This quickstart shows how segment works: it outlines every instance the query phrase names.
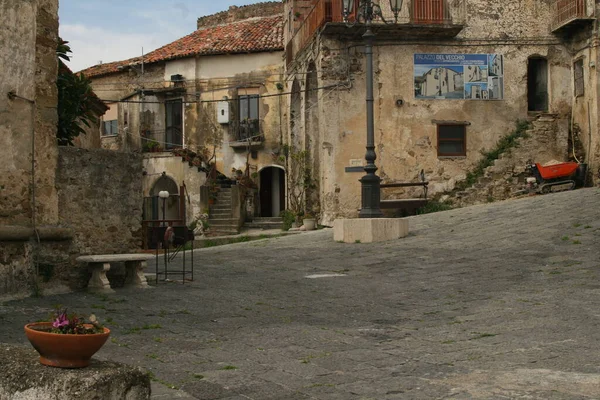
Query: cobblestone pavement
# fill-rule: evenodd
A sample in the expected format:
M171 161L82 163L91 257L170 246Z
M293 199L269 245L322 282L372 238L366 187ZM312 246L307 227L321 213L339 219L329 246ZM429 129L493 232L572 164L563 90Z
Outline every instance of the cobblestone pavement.
M376 244L345 244L333 242L331 230L198 250L194 284L159 284L154 290L121 291L107 296L76 293L8 302L0 307L0 336L3 342L27 343L21 328L26 322L45 317L55 303L95 313L112 328L112 338L96 357L142 366L153 374L153 399L246 399L569 399L600 398L600 283L599 279L600 189L587 189L490 204L410 218L411 234L406 239ZM307 275L344 275L308 279Z

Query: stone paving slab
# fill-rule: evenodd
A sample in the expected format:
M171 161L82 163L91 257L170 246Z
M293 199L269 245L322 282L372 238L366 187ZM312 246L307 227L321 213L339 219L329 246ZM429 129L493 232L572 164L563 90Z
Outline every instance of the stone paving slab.
M397 241L367 244L346 244L333 242L331 229L195 251L195 281L189 284L159 283L153 291L118 289L111 295L76 293L8 302L0 306L0 341L8 343L27 343L21 328L27 322L44 318L56 303L96 315L112 329L111 339L96 357L140 366L151 373L154 399L288 399L600 399L600 279L600 189L587 189L477 206L410 218L410 236ZM317 274L342 276L313 279L304 277Z

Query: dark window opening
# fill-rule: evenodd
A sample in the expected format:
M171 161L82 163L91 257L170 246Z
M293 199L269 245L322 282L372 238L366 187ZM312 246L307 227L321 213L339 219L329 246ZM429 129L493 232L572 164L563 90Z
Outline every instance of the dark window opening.
M548 111L548 67L547 60L543 58L530 58L528 61L528 111Z
M438 127L438 156L466 156L466 125L460 124L449 124L445 125L441 124Z
M117 135L118 133L118 121L116 120L113 120L109 121L103 121L102 124L102 135L104 136L108 136Z
M239 139L243 140L251 138L258 141L260 135L259 116L259 95L243 95L239 97L239 124L240 128L239 135Z
M583 59L579 59L574 64L574 94L576 97L584 95L584 78L583 63Z
M178 147L182 147L183 141L183 110L181 98L176 100L170 100L166 102L166 115L165 144L165 149L170 149Z

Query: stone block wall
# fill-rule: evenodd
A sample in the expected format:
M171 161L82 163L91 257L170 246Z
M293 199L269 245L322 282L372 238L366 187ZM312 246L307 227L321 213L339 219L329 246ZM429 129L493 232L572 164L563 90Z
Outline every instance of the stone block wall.
M87 150L68 147L59 148L59 161L57 173L57 185L59 197L59 212L61 224L72 229L75 235L70 250L74 256L90 254L105 254L131 252L141 248L142 192L142 157L138 154L116 152L102 149Z
M269 2L262 2L239 7L235 6L230 6L229 10L221 12L211 15L198 18L197 23L197 28L199 29L216 25L229 23L250 18L270 16L280 14L283 12L283 4L278 1L273 1Z

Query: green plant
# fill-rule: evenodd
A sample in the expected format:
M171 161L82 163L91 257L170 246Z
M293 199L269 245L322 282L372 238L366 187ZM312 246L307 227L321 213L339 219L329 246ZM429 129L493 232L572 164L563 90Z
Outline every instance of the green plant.
M156 141L151 139L149 140L145 140L143 146L143 151L146 152L152 152L160 150L161 148L160 144Z
M288 166L288 174L286 174L288 182L288 190L289 208L298 218L303 215L305 207L305 199L307 192L317 187L315 181L312 176L312 172L309 163L309 153L305 150L298 150L292 145L283 145L283 154L280 158L280 161L285 162Z
M471 171L467 173L466 179L457 184L455 190L461 191L475 184L480 177L484 174L486 168L493 165L494 161L498 159L500 155L517 146L519 138L527 138L526 130L531 126L527 120L517 120L515 124L515 129L509 134L501 138L496 144L494 148L489 151L481 151L482 157Z
M288 231L296 220L296 214L290 210L285 210L280 213L280 217L282 217L283 221L283 229L284 231Z
M453 208L451 203L446 201L447 202L443 202L436 200L430 200L426 205L420 208L417 212L419 214L425 214L438 212L450 210Z
M68 314L66 309L61 309L59 305L51 316L50 319L52 323L52 328L50 328L50 333L63 334L89 334L104 333L104 328L98 321L94 314L90 315L87 320L83 317L74 313Z
M69 61L71 50L67 42L59 38L56 54L59 66L57 79L58 99L57 110L58 114L57 135L57 140L59 145L73 145L73 140L82 134L85 134L85 127L89 127L98 121L97 115L101 115L106 108L93 92L91 86L91 82L82 74L76 75L64 64L63 60Z

